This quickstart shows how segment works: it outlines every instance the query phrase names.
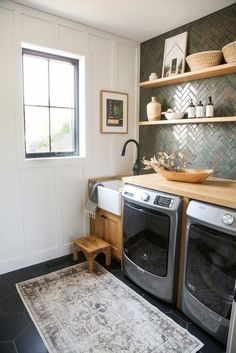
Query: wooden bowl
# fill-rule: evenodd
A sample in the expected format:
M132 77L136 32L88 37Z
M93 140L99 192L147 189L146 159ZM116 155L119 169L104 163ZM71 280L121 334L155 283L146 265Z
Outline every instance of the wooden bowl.
M182 169L179 171L169 171L159 168L158 171L159 174L168 180L173 181L179 181L193 183L197 183L201 182L207 178L213 173L213 169L202 169L204 170L198 169Z

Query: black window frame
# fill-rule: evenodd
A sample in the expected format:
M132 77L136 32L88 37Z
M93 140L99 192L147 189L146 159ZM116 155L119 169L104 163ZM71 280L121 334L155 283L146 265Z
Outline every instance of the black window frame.
M22 48L22 69L23 91L23 103L24 125L24 134L25 156L26 159L49 158L62 157L79 156L79 103L80 105L79 98L79 59L64 56L36 50L26 48ZM49 69L49 59L51 59L71 63L74 67L74 129L74 151L68 152L53 152L27 153L26 146L26 133L25 110L25 106L29 106L48 107L49 109L49 146L51 150L51 146L50 113L50 108L54 108L63 109L69 107L50 106L50 90L48 93L48 99L49 105L46 106L42 105L33 105L25 104L24 79L24 71L23 58L24 54L26 54L34 56L43 57L48 59L48 71ZM48 73L48 79L49 77L49 71Z

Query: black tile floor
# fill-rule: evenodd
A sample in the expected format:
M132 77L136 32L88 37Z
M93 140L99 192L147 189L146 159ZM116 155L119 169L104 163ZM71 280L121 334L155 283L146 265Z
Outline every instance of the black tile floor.
M0 353L48 353L44 345L16 290L15 284L19 282L67 267L75 264L70 255L64 257L8 273L0 276ZM120 269L120 264L112 259L110 272L135 291L183 327L187 329L205 344L200 353L221 353L225 352L226 348L198 327L179 310L171 305L164 303L141 289L129 280ZM97 261L104 265L104 256L98 256ZM82 254L79 261L84 261Z

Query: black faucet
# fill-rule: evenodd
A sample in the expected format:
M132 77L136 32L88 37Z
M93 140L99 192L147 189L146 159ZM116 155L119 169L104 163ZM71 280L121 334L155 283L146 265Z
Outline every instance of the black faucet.
M132 170L134 175L138 175L140 170L139 157L139 153L140 149L139 144L135 139L131 139L127 140L122 148L121 152L121 156L125 156L126 147L128 143L132 142L135 143L135 144L137 148L137 155L136 160L133 166Z

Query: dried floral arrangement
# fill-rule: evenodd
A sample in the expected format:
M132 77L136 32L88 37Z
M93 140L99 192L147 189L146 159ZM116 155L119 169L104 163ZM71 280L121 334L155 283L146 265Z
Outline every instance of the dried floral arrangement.
M165 152L161 152L157 153L154 157L149 160L146 160L144 156L142 162L145 166L146 167L143 168L148 170L153 169L157 172L161 168L165 170L172 171L180 171L180 170L185 168L192 163L189 160L190 157L188 157L185 151L181 151L183 152L174 152L169 155Z

